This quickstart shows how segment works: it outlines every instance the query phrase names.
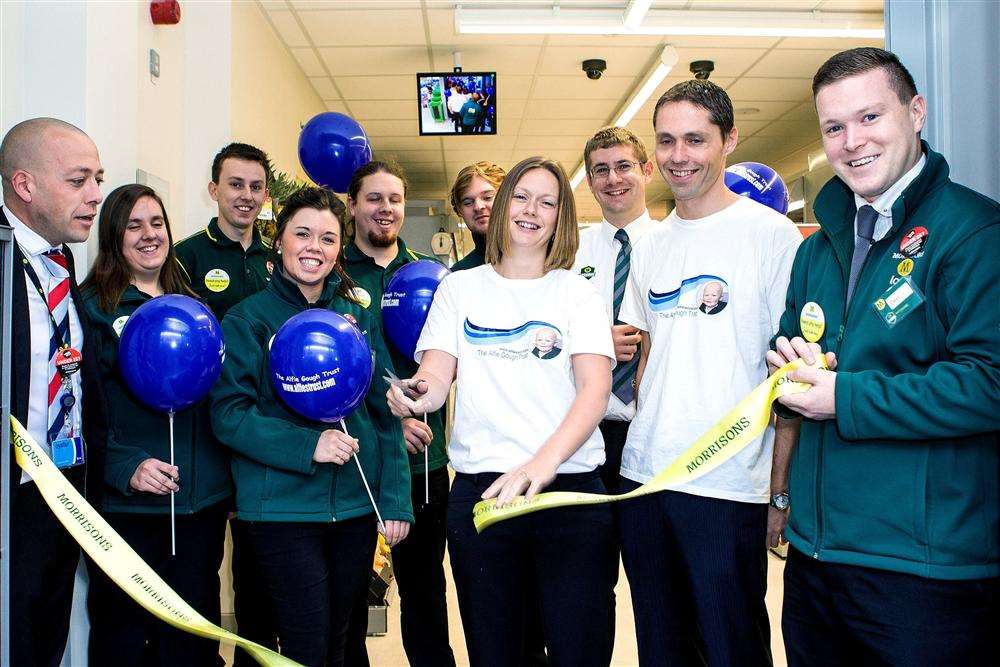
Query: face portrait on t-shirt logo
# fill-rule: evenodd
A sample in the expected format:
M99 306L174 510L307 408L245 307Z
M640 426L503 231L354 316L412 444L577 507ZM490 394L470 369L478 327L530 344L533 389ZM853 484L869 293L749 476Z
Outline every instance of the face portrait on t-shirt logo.
M534 340L534 346L532 350L532 354L540 359L551 359L557 357L561 351L562 346L562 342L558 334L554 329L548 328L537 329Z
M563 345L562 332L558 327L546 321L532 320L513 328L498 328L479 325L466 318L463 329L466 341L482 349L484 354L512 359L528 359L532 356L542 360L554 359L560 355Z
M723 285L720 281L713 281L705 284L702 291L701 302L699 306L700 311L708 315L714 315L722 311L728 303Z

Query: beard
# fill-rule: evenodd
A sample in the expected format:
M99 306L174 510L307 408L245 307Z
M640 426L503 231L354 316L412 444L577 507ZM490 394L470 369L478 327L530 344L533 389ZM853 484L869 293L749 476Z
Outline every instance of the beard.
M398 233L395 231L369 230L367 233L367 238L369 242L373 247L382 248L387 248L396 244Z

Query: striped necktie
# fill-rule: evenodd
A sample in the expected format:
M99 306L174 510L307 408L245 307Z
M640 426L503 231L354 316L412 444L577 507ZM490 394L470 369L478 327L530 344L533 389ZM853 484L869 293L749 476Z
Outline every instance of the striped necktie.
M47 306L58 329L50 334L49 354L48 417L48 430L49 442L68 436L72 425L69 417L72 411L70 385L64 381L55 364L59 347L59 340L66 344L71 344L69 325L70 286L67 259L59 249L47 251L41 258L52 277L47 297Z
M856 237L847 290L846 303L849 304L854 291L861 268L873 242L874 227L879 215L877 211L870 205L866 205L859 208L857 214L857 226Z
M613 316L615 324L621 324L618 319L630 270L630 263L631 245L625 229L620 229L615 233L615 238L621 245L616 259L613 295ZM615 396L626 405L632 402L635 392L633 384L637 364L639 356L638 351L630 362L619 362L613 371L612 380L612 390Z

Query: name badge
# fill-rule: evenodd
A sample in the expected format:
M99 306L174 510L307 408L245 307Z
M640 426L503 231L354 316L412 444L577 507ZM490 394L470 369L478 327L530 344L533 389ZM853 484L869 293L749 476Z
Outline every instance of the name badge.
M897 324L925 301L925 297L908 275L889 287L872 305L880 318L890 329Z
M55 440L51 443L52 457L53 463L60 469L64 469L81 465L85 462L85 452L83 439L80 435L70 438L62 438Z

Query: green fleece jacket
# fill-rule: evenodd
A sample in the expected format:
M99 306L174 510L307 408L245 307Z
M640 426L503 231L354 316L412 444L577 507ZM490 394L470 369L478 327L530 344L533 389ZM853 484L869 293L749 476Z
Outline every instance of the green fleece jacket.
M170 462L168 416L141 403L126 386L118 365L118 352L121 333L129 316L151 297L130 285L123 294L117 308L109 313L100 309L95 291L84 291L84 306L92 324L90 335L95 338L103 390L107 401L109 423L104 470L105 487L101 511L143 514L165 514L170 512L170 496L134 491L129 482L137 467L149 457ZM232 494L228 452L213 436L206 399L174 415L174 460L179 470L179 491L174 494L176 513L189 514L225 500Z
M847 282L853 250L856 206L853 194L838 177L822 188L814 207L822 229L803 243L796 256L779 336L801 336L800 316L807 303L818 304L826 318L820 346L837 354L835 420L804 420L790 468L791 515L786 535L793 547L819 560L903 572L936 579L973 579L1000 576L1000 452L998 448L1000 409L1000 204L950 181L947 161L924 144L927 164L892 206L892 230L872 247L862 267L849 307L845 308ZM886 290L906 279L924 301L889 325L886 321ZM922 236L922 245L910 244Z
M365 254L352 242L344 251L344 260L347 273L357 286L356 293L362 303L381 324L381 303L383 291L391 278L400 267L408 263L422 259L437 260L407 248L402 239L397 239L398 251L396 258L384 268L375 263L373 259ZM433 471L446 466L448 461L445 442L444 408L427 415L427 422L433 433L433 438L428 451L428 468ZM386 345L389 350L392 362L400 377L407 378L415 374L419 366L414 360L403 355L392 343L387 341ZM412 472L416 474L424 474L424 454L408 455ZM381 372L381 367L376 367L376 376Z
M354 461L341 465L314 462L313 457L320 433L335 426L307 419L293 412L277 396L272 384L268 350L272 338L289 318L312 307L331 310L354 319L374 352L376 370L391 365L376 320L360 305L337 294L340 278L331 273L317 302L309 305L296 285L277 269L267 287L231 308L222 323L227 349L222 375L211 394L213 427L221 442L233 450L232 470L235 483L237 512L242 520L290 522L330 522L371 514L373 510ZM413 521L409 471L399 421L391 414L386 401L386 386L378 371L364 400L345 420L350 435L360 440L359 458L384 520Z

